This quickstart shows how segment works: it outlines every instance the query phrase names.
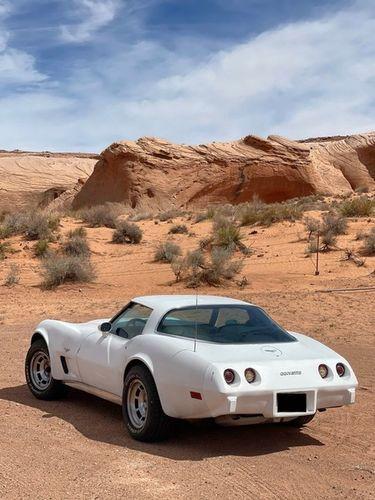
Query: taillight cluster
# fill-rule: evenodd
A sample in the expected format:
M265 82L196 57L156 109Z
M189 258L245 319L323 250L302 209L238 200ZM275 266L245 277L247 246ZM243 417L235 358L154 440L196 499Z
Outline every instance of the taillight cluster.
M248 383L253 383L256 379L256 371L251 368L247 368L244 372L244 374L245 378ZM227 384L232 384L235 380L236 376L234 371L231 369L225 369L224 372L224 378Z
M324 379L328 376L329 372L329 371L328 367L324 364L320 364L318 368L319 373L322 378ZM343 377L345 375L346 371L344 364L340 363L337 363L336 366L336 371L339 377Z

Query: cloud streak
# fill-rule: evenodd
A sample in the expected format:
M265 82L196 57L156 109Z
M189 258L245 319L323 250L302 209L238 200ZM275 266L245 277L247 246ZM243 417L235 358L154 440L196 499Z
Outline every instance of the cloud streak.
M120 6L119 0L72 0L75 8L76 17L82 19L80 22L70 25L65 25L61 27L61 38L64 42L73 43L81 43L88 42L96 32L112 22Z

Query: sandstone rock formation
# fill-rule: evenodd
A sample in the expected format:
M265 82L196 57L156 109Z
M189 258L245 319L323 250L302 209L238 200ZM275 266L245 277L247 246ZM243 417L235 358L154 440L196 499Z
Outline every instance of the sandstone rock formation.
M240 203L250 200L256 194L265 202L279 201L315 193L332 194L346 194L359 187L375 188L375 133L361 135L292 141L278 136L271 136L266 139L254 136L248 136L238 141L195 146L177 145L157 138L142 138L135 142L127 141L112 144L102 154L91 176L73 200L73 209L108 202L122 202L133 208L146 209L167 209L173 207L204 206L208 203Z
M79 178L87 179L91 174L99 156L91 154L57 153L33 153L18 151L9 152L0 150L0 210L8 210L14 207L20 207L32 204L48 205L51 201L75 186Z

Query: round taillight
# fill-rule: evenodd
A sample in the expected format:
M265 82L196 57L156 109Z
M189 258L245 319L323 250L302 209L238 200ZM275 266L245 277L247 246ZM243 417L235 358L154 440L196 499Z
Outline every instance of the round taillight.
M344 376L345 372L345 366L341 363L337 363L336 365L336 369L337 373L339 376L340 377Z
M235 375L234 371L230 369L226 369L224 372L224 378L227 384L231 384L233 383L235 379Z
M328 375L328 367L324 364L320 364L318 368L319 373L320 375L323 379L327 377Z
M248 383L252 383L255 381L256 377L256 372L251 368L247 368L244 373L246 379Z

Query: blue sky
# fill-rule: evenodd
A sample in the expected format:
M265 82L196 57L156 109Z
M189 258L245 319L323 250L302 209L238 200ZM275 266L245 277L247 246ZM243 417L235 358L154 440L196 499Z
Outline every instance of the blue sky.
M232 140L251 133L259 135L278 134L293 138L369 131L375 129L375 3L370 0L34 0L0 0L0 149L63 150L98 151L115 141L153 135L183 143L199 143L215 140Z

